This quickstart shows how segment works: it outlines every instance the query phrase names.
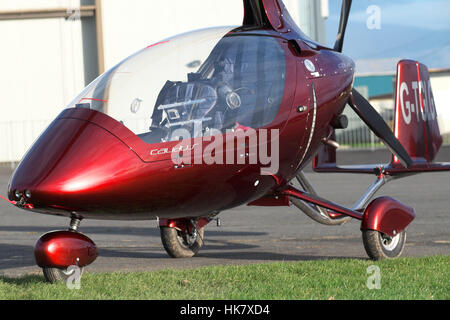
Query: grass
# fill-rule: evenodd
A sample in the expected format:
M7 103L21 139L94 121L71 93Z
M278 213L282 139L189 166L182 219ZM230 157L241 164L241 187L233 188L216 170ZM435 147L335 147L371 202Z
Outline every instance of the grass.
M404 258L374 262L366 260L348 259L337 259L248 265L244 266L216 266L182 270L165 270L149 272L84 274L81 280L81 290L69 290L64 283L53 285L44 282L43 276L34 275L17 278L0 277L0 299L102 299L205 300L217 299L222 300L256 300L339 299L431 299L446 300L450 298L450 256L435 256L420 258ZM371 265L379 266L381 273L381 289L368 290L366 283L369 276L366 269Z

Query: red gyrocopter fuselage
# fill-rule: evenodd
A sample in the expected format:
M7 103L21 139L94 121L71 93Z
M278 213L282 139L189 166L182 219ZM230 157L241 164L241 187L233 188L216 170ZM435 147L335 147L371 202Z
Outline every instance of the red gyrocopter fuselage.
M76 102L62 112L30 150L16 171L10 185L10 200L20 200L22 193L29 189L31 198L23 197L35 211L97 219L142 219L200 217L250 202L287 183L308 163L333 130L332 123L341 114L350 94L355 65L349 58L332 50L322 49L302 40L302 34L291 40L282 33L272 30L250 27L240 27L225 32L220 28L216 32L223 35L192 79L178 83L167 77L155 87L166 97L151 103L154 109L145 104L148 100L136 93L125 98L115 96L114 87L120 85L120 90L128 90L121 82L133 77L120 72L135 72L129 65L142 59L152 65L146 58L172 51L171 42L185 42L175 39L147 48L124 62L95 83L96 87L83 93ZM144 101L140 109L148 108L146 116L158 122L165 110L154 110L161 106L203 99L202 91L211 90L213 109L210 115L211 120L202 122L203 129L212 127L222 133L223 155L214 155L223 159L223 164L199 164L177 166L172 159L172 151L180 141L167 138L169 129L158 123L145 132L136 134L120 122L122 118L113 119L114 105L123 101L123 108L133 115L130 106L136 98ZM256 129L279 130L279 171L264 175L260 174L267 165L249 162L238 164L238 144L234 142L235 161L224 161L230 145L225 130L231 129L237 124ZM242 106L233 110L221 99L217 83L226 83L233 90L246 88L238 92ZM211 142L200 136L185 143L203 154ZM181 111L173 107L174 118L179 117L178 123L205 117L194 115L183 120ZM212 69L223 60L228 61L224 75ZM184 92L189 86L198 91L190 95ZM170 89L161 90L167 80L172 81ZM221 123L217 120L219 112L223 114ZM147 77L153 77L152 71L149 67ZM207 35L214 34L212 30L206 30ZM153 85L150 78L148 90ZM14 197L18 189L20 196ZM182 126L192 126L193 122Z
M377 190L389 179L421 171L449 170L446 165L431 163L442 141L440 136L426 67L415 62L403 61L399 64L399 84L394 134L370 103L352 88L355 63L341 52L351 1L343 1L340 27L335 47L327 48L306 37L293 22L280 0L244 0L245 12L243 26L214 28L191 32L156 43L127 58L95 80L62 111L27 153L14 173L8 188L9 200L25 210L71 217L70 230L49 233L40 238L34 250L37 262L50 282L67 278L67 268L72 265L84 267L96 259L97 249L91 240L77 231L81 219L142 220L159 219L163 246L172 257L186 257L196 254L203 242L203 227L220 212L244 204L267 206L287 206L291 202L317 222L330 225L342 224L351 218L361 219L364 243L369 256L375 259L398 256L404 245L406 226L414 219L414 209L386 196L368 203ZM346 119L342 114L347 103L395 155L390 165L337 167L334 131L346 127ZM314 158L315 171L373 173L377 178L352 209L319 198L301 170ZM421 88L419 98L423 124L408 116L412 109L411 95L415 84ZM296 177L303 189L295 189L289 182Z

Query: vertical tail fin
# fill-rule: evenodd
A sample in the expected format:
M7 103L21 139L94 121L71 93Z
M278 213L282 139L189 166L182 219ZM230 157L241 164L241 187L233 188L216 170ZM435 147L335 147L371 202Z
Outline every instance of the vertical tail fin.
M436 110L428 70L426 66L418 62L409 60L403 60L398 63L397 70L396 95L394 127L394 133L396 137L404 147L415 163L429 163L433 161L442 144L442 138L439 129ZM392 162L395 166L400 163L397 157L393 156Z

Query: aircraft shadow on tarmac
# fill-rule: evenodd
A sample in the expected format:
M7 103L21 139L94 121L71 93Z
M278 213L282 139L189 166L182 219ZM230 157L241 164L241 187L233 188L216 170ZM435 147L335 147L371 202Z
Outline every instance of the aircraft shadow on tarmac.
M208 237L205 241L204 247L194 259L210 260L215 259L225 260L250 261L298 261L337 258L351 258L349 257L333 257L319 256L310 251L297 254L282 253L270 251L270 248L264 247L258 240L247 243L244 238L241 243L237 237L254 237L267 235L263 232L246 232L212 231L207 230ZM136 246L134 241L129 244L124 242L122 246L103 247L99 244L99 256L103 258L150 259L163 259L169 261L171 265L176 264L177 260L181 265L183 259L172 259L165 253L162 244L160 247L149 243L149 246ZM0 270L11 269L25 267L35 266L33 245L28 245L6 244L0 244ZM159 230L155 228L92 227L87 227L82 230L95 238L95 234L110 234L116 236L125 235L159 237ZM49 231L49 227L17 226L1 226L0 231L37 233L38 234L44 233Z
M204 252L199 253L196 257L188 259L200 259L204 260L215 259L227 260L227 263L232 263L232 260L240 261L259 262L267 261L268 262L288 262L331 259L348 259L352 257L341 257L319 256L315 255L311 252L302 252L302 254L286 254L255 250L249 251L249 246L244 245L242 246L238 245L234 247L248 247L244 251L210 251L206 246ZM1 274L1 270L35 266L35 262L33 256L33 247L29 246L0 244L0 278L3 278ZM149 260L157 259L159 260L163 259L171 263L166 267L172 267L178 263L181 267L183 259L173 259L167 256L163 250L159 252L154 251L155 248L142 248L123 248L111 249L113 248L104 249L100 248L99 253L102 258L108 258L148 259ZM225 250L232 250L229 246ZM353 257L355 259L362 259L359 257ZM147 267L152 268L151 263ZM154 252L148 252L149 249Z
M143 228L135 227L92 227L88 226L79 229L83 233L92 236L95 241L95 234L105 234L118 237L118 240L121 235L155 237L159 238L160 234L159 229L155 227L141 227ZM13 232L36 233L40 235L48 232L52 230L52 227L44 226L0 226L0 232ZM229 231L213 230L206 230L208 237L215 237L215 236L232 237L261 236L268 235L264 232ZM60 227L54 227L55 230L65 229Z

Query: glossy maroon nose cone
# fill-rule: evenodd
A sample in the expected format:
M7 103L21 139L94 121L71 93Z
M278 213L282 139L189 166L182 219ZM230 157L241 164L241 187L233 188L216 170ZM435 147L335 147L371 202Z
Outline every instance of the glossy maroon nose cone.
M49 213L53 210L62 210L63 214L82 213L88 211L95 211L101 202L108 210L108 204L119 210L124 208L116 204L132 190L132 185L130 181L142 162L133 151L118 138L102 127L89 121L71 118L58 118L48 128L28 152L16 170L10 183L8 195L10 200L18 201L21 205L40 212Z

